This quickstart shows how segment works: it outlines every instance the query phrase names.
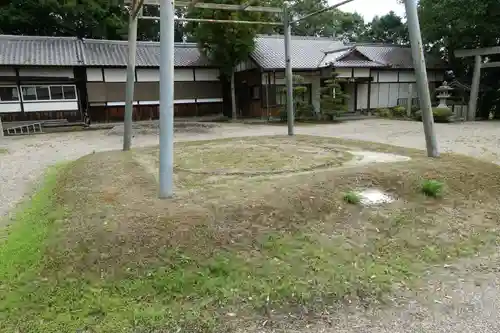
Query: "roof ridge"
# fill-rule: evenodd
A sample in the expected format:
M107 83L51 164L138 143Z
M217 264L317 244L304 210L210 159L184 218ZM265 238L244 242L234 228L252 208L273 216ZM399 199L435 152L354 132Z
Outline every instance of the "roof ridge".
M70 36L43 36L23 35L2 34L0 34L0 39L17 40L57 40L61 39L68 40L72 40L79 41L78 37Z
M83 39L84 45L85 43L106 44L113 44L124 45L128 44L128 40L120 40L98 39ZM197 44L193 42L176 42L173 44L177 47L197 47ZM138 46L139 45L143 45L160 46L160 42L156 41L137 41Z
M292 35L291 37L292 39L301 40L320 40L336 42L340 42L340 40L338 39L334 39L333 37L317 36L308 36ZM284 39L284 35L278 34L257 34L256 37L259 38L267 38L272 39L270 38L279 39Z

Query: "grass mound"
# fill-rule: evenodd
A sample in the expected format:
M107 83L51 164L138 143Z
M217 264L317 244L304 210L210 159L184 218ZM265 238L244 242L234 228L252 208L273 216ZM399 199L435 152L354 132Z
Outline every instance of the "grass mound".
M91 332L221 332L263 319L277 322L294 318L314 318L316 314L326 314L337 304L348 300L369 304L380 301L398 285L410 285L430 265L473 253L496 241L499 214L500 170L498 166L459 156L445 156L430 163L421 152L382 145L322 138L298 137L294 138L251 138L243 140L247 145L328 146L347 151L373 150L411 156L411 161L390 164L354 165L340 164L308 171L298 170L282 174L222 175L214 171L180 189L173 200L157 200L157 183L153 172L156 163L150 150L141 150L129 153L109 152L87 156L50 175L45 186L17 217L0 246L0 332L68 332L80 330ZM389 192L398 200L388 204L366 207L344 203L343 194L354 188L376 187ZM446 195L437 201L420 193L422 179L437 179L446 184ZM206 145L241 144L240 139L175 145L180 155L195 148L207 149ZM190 170L177 170L177 186L189 183L193 174Z

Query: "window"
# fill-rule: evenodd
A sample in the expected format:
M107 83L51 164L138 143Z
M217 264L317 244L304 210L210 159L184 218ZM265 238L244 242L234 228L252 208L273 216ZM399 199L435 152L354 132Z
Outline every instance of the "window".
M56 100L60 100L64 99L62 86L51 86L50 89L50 94L52 99Z
M0 86L0 102L18 101L19 100L19 96L17 87L13 86Z
M36 92L36 88L34 87L22 87L22 90L23 100L28 101L33 101L37 99Z
M68 100L69 99L76 99L76 93L75 86L63 86L64 99Z
M50 98L49 87L41 86L37 86L36 89L37 100L50 100Z
M76 89L74 85L39 85L35 86L22 86L22 96L24 101L49 101L76 100Z

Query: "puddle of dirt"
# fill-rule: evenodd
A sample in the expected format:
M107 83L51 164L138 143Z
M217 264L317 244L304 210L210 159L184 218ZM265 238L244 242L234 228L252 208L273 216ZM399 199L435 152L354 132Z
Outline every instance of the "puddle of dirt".
M371 205L376 205L393 202L395 199L390 195L378 189L372 189L366 189L362 191L358 192L361 198L361 204L366 206Z

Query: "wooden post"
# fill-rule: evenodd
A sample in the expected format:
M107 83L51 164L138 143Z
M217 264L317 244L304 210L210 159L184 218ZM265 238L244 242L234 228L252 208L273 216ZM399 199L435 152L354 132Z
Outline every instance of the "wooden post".
M480 79L481 75L481 64L482 58L479 54L475 56L474 69L473 78L470 96L468 113L467 120L470 121L476 120L475 119L477 108L477 104L479 92Z
M410 118L412 113L412 108L413 90L413 84L410 83L409 85L409 89L407 105L407 117Z

